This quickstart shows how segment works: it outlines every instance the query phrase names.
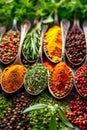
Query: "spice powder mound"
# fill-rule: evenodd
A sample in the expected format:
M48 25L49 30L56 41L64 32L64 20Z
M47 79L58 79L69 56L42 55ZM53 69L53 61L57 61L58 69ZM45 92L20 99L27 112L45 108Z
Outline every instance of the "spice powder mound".
M19 89L22 85L24 81L24 77L26 72L26 68L24 66L20 65L12 65L8 67L3 71L1 80L1 84L2 88L4 91L9 93L14 92Z
M61 97L68 93L71 89L73 80L72 76L72 72L71 71L64 62L61 62L55 66L53 72L51 73L50 84L50 88L54 94L55 96L60 97Z
M61 56L62 48L62 37L61 28L59 26L55 25L47 31L44 38L44 46L48 55L52 61L56 62L60 60Z

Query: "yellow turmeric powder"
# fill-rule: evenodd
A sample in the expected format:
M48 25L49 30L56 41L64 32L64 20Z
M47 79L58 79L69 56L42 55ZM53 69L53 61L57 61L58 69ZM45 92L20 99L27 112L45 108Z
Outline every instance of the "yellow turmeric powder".
M62 47L62 37L61 28L59 26L55 25L47 31L44 38L44 46L46 50L46 52L51 60L54 62L55 62L59 61L61 57Z
M10 93L14 92L19 89L22 85L24 80L24 77L26 72L26 68L25 67L21 65L15 64L16 65L12 65L8 67L3 71L1 79L1 86L4 91L8 93Z

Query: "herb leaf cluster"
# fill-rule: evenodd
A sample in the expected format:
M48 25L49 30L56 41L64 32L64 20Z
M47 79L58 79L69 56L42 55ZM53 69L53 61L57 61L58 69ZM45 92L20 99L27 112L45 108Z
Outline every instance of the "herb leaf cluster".
M85 19L86 21L87 15L87 4L86 0L36 0L38 1L34 0L0 0L0 23L7 25L11 25L12 23L13 18L15 17L19 22L23 22L24 19L28 19L32 20L36 18L42 18L44 19L48 17L48 16L52 16L52 18L55 11L56 10L58 10L59 19L62 20L60 19L66 18L72 21L74 17L73 15L76 13L76 15L81 21L82 23Z
M27 70L25 78L25 84L24 82L27 91L32 94L37 95L40 93L47 87L48 83L48 71L47 70L42 64L38 63L39 64L35 64L33 65L28 69Z
M29 60L36 60L37 59L39 55L38 50L39 52L40 38L41 26L41 22L37 24L35 28L32 28L34 29L30 31L27 35L24 41L23 47L23 51L26 59Z

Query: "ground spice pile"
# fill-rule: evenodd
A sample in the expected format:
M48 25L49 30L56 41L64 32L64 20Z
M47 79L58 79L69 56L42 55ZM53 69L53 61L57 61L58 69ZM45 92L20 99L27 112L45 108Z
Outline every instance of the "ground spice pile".
M19 89L22 85L24 80L24 76L26 71L26 68L24 66L16 64L17 65L12 65L6 68L2 74L1 83L2 89L6 92L11 93L9 92L13 92Z
M44 38L44 46L46 50L46 52L51 60L54 62L55 62L59 61L61 57L62 47L62 37L61 28L59 26L55 25L47 31Z
M64 96L66 94L71 90L73 78L72 80L72 72L71 71L64 62L61 62L55 66L53 72L51 73L50 82L49 80L50 84L50 88L55 96L60 97Z

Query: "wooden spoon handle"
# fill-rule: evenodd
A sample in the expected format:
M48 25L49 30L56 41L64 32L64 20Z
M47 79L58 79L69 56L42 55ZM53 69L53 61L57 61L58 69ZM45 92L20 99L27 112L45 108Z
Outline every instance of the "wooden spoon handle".
M21 65L21 53L23 42L28 31L29 31L31 24L28 20L25 20L24 23L21 24L21 34L20 43L18 51L17 57L15 61L15 63L20 63Z
M6 30L6 28L7 27L4 26L0 27L0 42Z
M39 53L39 57L36 62L41 62L42 62L42 51L43 41L44 35L48 27L48 25L42 25L42 30L41 34L40 41ZM40 60L41 60L41 61L40 61Z
M68 30L70 26L70 22L69 21L64 19L64 20L61 21L61 25L62 33L62 54L61 59L64 60L65 52L65 44L66 38L68 31Z
M59 25L58 14L58 12L56 8L54 15L54 24Z
M87 22L84 22L83 24L83 28L86 40L86 44L87 44ZM86 46L87 46L87 45L86 45Z
M83 24L83 28L85 36L86 42L86 63L87 61L87 22L84 22Z
M17 31L20 35L20 33L17 27L17 21L15 17L13 20L12 30Z
M74 19L73 27L72 27L73 29L76 25L82 32L81 26L80 28L80 23L79 19Z

